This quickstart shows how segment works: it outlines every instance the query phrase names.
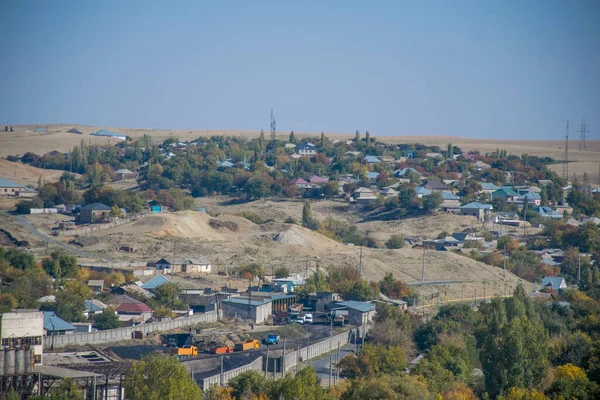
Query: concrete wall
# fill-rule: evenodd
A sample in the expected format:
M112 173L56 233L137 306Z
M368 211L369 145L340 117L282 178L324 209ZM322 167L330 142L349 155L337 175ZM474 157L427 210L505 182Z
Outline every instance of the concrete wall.
M299 352L295 349L286 350L285 361L283 356L275 357L269 359L268 363L260 357L250 363L236 369L231 370L224 373L223 385L227 385L229 380L248 370L262 371L267 370L272 373L280 374L284 368L286 372L296 366L297 362L303 362L327 353L349 343L355 343L356 336L363 337L364 335L362 326L314 343L307 347L302 347ZM221 385L221 375L217 374L198 381L203 391L213 385Z
M263 371L263 357L261 356L256 359L250 363L232 370L226 371L223 374L223 385L227 386L228 381L244 372L252 370L257 371ZM217 374L203 379L198 381L198 383L202 390L206 390L212 386L221 384L221 374Z
M106 223L93 224L88 226L73 228L75 229L63 229L65 230L57 229L52 232L56 236L69 236L80 235L93 232L100 231L108 229L122 225L139 219L139 215L136 214L136 216L116 219L110 222ZM89 223L89 221L81 220L80 221Z
M48 349L57 348L68 346L89 344L108 343L123 340L128 340L132 338L132 332L137 331L141 331L145 334L158 331L166 331L182 327L194 325L200 322L213 322L217 321L217 311L196 315L184 318L180 318L168 321L157 322L139 325L134 327L127 327L89 333L77 333L68 335L47 337L44 341L44 348Z

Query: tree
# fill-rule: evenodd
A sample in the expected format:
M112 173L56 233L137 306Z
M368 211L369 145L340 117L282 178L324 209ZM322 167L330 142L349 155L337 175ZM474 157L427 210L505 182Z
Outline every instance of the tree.
M232 394L235 398L240 399L266 392L268 387L268 382L264 375L256 371L247 371L229 380L228 385L232 390Z
M356 130L355 135L354 141L356 146L358 146L360 143L360 134L359 130Z
M292 130L289 137L289 142L293 144L296 144L296 138L293 130Z
M311 204L309 200L305 200L302 212L302 225L307 228L314 230L317 230L319 226L318 222L314 219L312 215Z
M440 207L443 201L442 194L438 191L433 191L432 193L427 196L426 195L423 199L423 208L426 212L430 212L434 211Z
M59 281L64 278L77 277L77 258L74 256L61 249L57 249L51 252L50 257L47 257L42 260L42 266L47 273Z
M390 236L390 238L385 242L385 246L389 249L399 249L404 247L405 245L405 241L403 236L401 235L396 235L398 234Z
M339 194L339 183L336 181L330 181L322 187L322 192L325 197L329 198L340 195Z
M502 396L498 397L498 400L547 400L548 398L543 394L534 389L525 389L513 387L508 392L506 396Z
M282 379L273 382L269 388L268 398L273 399L289 399L326 400L330 399L326 391L322 388L320 380L313 369L309 366L299 371L295 376L287 375Z
M566 399L588 400L597 399L600 395L600 391L597 384L589 380L584 370L571 364L568 364L557 367L555 374L556 379L549 388L547 392L550 398L559 400Z
M285 267L286 266L281 266L275 270L275 277L278 278L285 278L289 276L290 276L290 272L289 268Z
M24 250L16 248L10 248L6 253L5 257L14 268L18 268L24 270L30 268L34 265L35 259L33 254Z
M164 305L172 309L185 309L185 304L178 298L182 290L180 286L172 282L168 282L161 285L155 289L155 295L154 299L160 304Z
M546 334L543 327L532 314L532 305L520 284L511 299L501 300L494 300L486 309L487 326L480 355L481 362L484 373L486 390L493 398L506 393L510 388L514 387L531 389L535 387L545 378L548 367Z
M320 138L319 146L321 149L324 148L325 144L325 136L323 132L322 131Z
M403 373L407 365L406 355L401 346L391 346L373 345L366 342L358 355L351 354L343 358L338 365L341 371L341 375L353 379L360 377L368 378L372 377L376 377L387 374L398 374Z
M116 205L113 205L111 208L111 216L116 217L121 217L122 213L120 208Z
M367 130L365 134L365 137L366 147L369 148L371 143L370 134L368 130Z
M56 301L53 303L44 303L41 308L45 311L53 311L61 318L68 322L76 322L83 321L85 317L84 313L86 309L85 302L85 298L76 293L65 290L63 291L59 291L56 295Z
M125 381L125 390L128 399L135 400L162 400L166 399L179 400L198 400L202 398L202 391L192 379L184 366L175 357L156 354L152 354L135 363L126 374Z
M106 309L101 313L94 315L92 319L93 321L93 325L97 328L101 330L114 329L119 326L119 321L118 317L115 313L115 309L110 307Z

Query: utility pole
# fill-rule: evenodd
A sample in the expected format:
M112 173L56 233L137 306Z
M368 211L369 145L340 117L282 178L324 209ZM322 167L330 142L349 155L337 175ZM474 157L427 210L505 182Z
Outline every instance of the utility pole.
M483 289L484 303L486 300L486 287L487 281L488 280L484 279L483 284Z
M296 373L297 375L299 371L300 359L300 353L301 349L300 342L298 339L297 346L296 364Z
M578 285L580 284L580 280L581 264L581 256L579 252L578 255L578 268L577 281Z
M506 295L506 245L504 246L503 261L503 296L505 299Z
M221 355L220 360L220 386L223 387L224 385L224 357L225 356Z
M329 374L329 387L333 386L332 385L333 364L333 351L330 351L330 357Z
M269 351L270 347L271 346L267 345L266 359L265 370L265 378L269 379L268 378L269 360Z
M363 267L362 258L363 248L361 245L360 249L359 260L359 277L363 278L362 277L363 273Z
M337 351L336 370L336 377L335 381L336 383L339 379L339 374L340 370L338 365L340 361L341 353L340 347L340 343L338 341Z
M425 262L426 248L424 243L423 245L423 250L422 267L422 273L421 282L423 283L425 282L424 277L425 266Z
M286 370L285 366L286 360L285 356L286 344L286 338L284 338L283 343L283 353L281 369L282 369L282 373L281 377L284 378L285 374L285 370Z

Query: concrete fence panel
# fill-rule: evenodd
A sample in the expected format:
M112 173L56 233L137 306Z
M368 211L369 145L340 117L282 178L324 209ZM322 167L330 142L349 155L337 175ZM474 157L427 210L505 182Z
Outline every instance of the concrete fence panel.
M80 333L57 336L44 337L44 349L50 349L78 345L106 343L123 340L131 339L133 331L141 331L146 335L153 332L162 331L166 331L182 327L194 325L201 322L213 322L217 321L217 311L201 314L184 318L180 318L168 321L164 321L144 324L133 327L127 327L108 330L89 333Z

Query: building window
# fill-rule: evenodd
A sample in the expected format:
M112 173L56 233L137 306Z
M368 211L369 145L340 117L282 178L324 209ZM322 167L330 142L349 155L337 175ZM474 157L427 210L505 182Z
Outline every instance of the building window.
M37 364L41 364L42 362L42 356L40 355L35 355L34 358L34 363Z

